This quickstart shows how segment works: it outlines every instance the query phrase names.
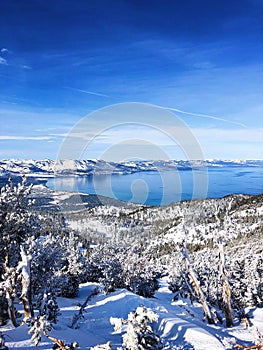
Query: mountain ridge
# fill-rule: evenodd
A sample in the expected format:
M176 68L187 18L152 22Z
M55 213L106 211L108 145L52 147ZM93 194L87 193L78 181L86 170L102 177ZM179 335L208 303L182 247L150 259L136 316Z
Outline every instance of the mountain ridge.
M138 172L153 171L184 170L190 170L198 168L220 167L224 166L237 167L258 167L263 166L263 160L179 160L145 160L123 161L119 163L101 160L54 160L29 160L9 159L9 160L0 160L0 176L30 175L31 176L47 176L74 175L83 176L93 174L130 174Z

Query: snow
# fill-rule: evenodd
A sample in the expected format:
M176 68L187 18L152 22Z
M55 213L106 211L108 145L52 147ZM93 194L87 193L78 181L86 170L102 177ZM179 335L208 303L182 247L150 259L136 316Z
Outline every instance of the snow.
M80 175L86 175L91 173L102 174L128 174L136 172L147 171L173 170L176 168L184 168L201 167L205 166L210 167L221 167L225 165L231 166L258 167L262 166L263 160L248 160L244 161L236 160L196 160L192 161L184 160L154 161L129 161L121 162L120 164L101 160L21 160L12 159L8 160L0 160L0 174L7 175L18 175L25 174L28 176L46 177L63 174Z
M80 345L80 350L89 349L93 346L111 341L113 350L121 346L123 332L116 332L110 322L110 317L127 319L129 313L135 310L138 306L142 305L153 310L159 316L158 323L153 325L156 332L160 335L164 345L164 349L181 349L210 350L231 349L230 344L233 338L242 343L253 340L251 333L244 326L240 325L227 329L216 325L210 326L201 321L202 315L199 304L195 304L191 306L194 313L190 314L186 311L189 306L187 300L172 301L173 293L169 290L167 278L160 279L160 287L153 298L146 299L124 289L121 289L107 295L100 293L92 298L85 309L84 318L79 321L79 328L73 329L69 328L73 315L77 313L81 304L83 304L87 296L98 285L90 283L82 284L77 298L72 299L62 298L58 298L58 302L61 314L57 324L49 334L70 343L74 341L78 341ZM33 344L30 340L30 335L28 335L28 328L25 324L17 328L13 328L9 322L6 326L0 327L0 331L5 335L6 343L10 350L15 349L24 350L33 348ZM263 329L263 314L262 309L251 310L254 323L262 332ZM39 344L38 348L42 350L47 350L52 348L51 342L43 337L43 341Z
M251 329L246 329L244 325L236 319L233 327L228 329L221 325L207 325L203 320L203 312L200 304L195 301L192 305L189 300L181 297L177 300L169 288L169 277L163 277L159 282L159 288L155 293L154 298L146 299L124 289L119 289L112 293L106 295L101 292L88 301L87 306L83 306L83 318L78 319L77 328L70 328L75 315L79 314L80 307L91 293L99 285L92 283L81 284L78 297L73 299L61 298L57 299L61 312L58 321L50 335L59 339L63 339L68 343L78 341L81 349L88 349L99 344L111 341L114 349L121 346L125 330L115 331L109 319L128 318L131 312L135 311L142 304L158 315L158 322L153 324L154 331L162 338L164 349L231 349L231 340L236 339L237 343L252 345L254 340ZM237 206L227 215L228 219L220 224L219 217L212 215L214 210L220 207L223 212L233 200L228 197L224 199L186 202L178 203L166 208L155 208L139 207L135 209L114 207L98 207L75 214L70 214L67 222L71 227L80 228L94 236L98 233L111 236L119 243L122 239L131 248L135 241L124 240L128 234L137 235L145 234L142 238L147 236L145 251L151 246L181 240L184 236L184 228L185 222L189 227L187 241L197 243L208 238L208 228L211 234L219 234L224 223L227 229L228 234L233 237L238 232L254 232L262 223L258 214L262 208L262 203L257 201L250 207L251 201L241 201L240 196L234 196ZM260 273L262 250L257 237L244 236L242 241L242 234L237 245L229 246L227 258L229 267L234 266L235 261L246 263L246 274L239 279L247 286L245 297L249 300L252 296L246 296L261 284L262 280ZM3 333L10 350L15 348L23 350L32 348L33 344L28 333L28 328L25 324L15 329L9 324L0 328L0 335ZM214 262L213 251L207 248L194 252L193 267L199 275L213 276L213 269L209 269ZM262 332L263 328L263 313L261 308L246 310L253 324ZM181 260L173 252L164 272L172 276L174 271L180 271ZM24 280L28 279L29 272L26 268L31 258L22 252L22 261L17 268L23 272ZM40 349L47 350L52 348L50 341L43 336L43 342L39 345ZM158 271L160 266L164 267L162 261L155 260L154 268L151 264L150 269ZM110 246L112 253L109 259L117 257L114 248ZM136 264L131 260L128 267L135 270ZM203 284L203 288L214 286L209 281ZM76 272L80 265L72 265L71 271ZM68 194L59 193L58 195L65 199ZM120 245L120 260L124 258ZM72 250L71 260L75 261L72 256L78 250ZM207 259L207 253L212 254L211 259ZM15 306L22 312L22 305ZM92 246L97 247L95 238ZM153 236L145 235L153 231ZM99 261L103 262L103 258L99 255ZM235 255L231 254L231 250L236 251ZM206 258L208 263L201 264ZM244 240L249 240L246 247ZM203 267L208 273L202 272ZM244 305L259 305L248 303ZM236 260L230 260L234 256ZM149 248L148 253L153 251Z

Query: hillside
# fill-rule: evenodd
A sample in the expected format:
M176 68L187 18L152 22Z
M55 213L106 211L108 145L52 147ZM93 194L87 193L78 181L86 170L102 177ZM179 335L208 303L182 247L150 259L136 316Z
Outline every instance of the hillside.
M4 337L9 350L14 348L27 349L34 345L27 333L29 328L35 335L40 349L47 350L52 348L51 341L65 340L69 344L77 340L81 349L90 349L98 343L113 343L95 349L194 349L203 350L232 348L234 342L251 346L259 341L252 334L263 332L262 319L263 292L262 283L263 274L262 239L263 195L231 195L224 198L184 201L161 207L153 207L122 202L91 195L81 195L76 193L54 192L41 185L34 186L30 192L25 179L21 185L11 184L1 190L1 238L0 243L2 267L0 281L0 305L6 305L4 296L16 310L11 319L0 308L0 338ZM125 333L133 332L133 342L141 338L130 323L116 330L110 322L111 317L124 318L118 324L134 317L132 313L141 305L150 308L158 317L158 321L153 323L145 334L144 339L148 330L157 343L151 347L128 347L124 345ZM29 260L31 268L30 276L35 314L26 320L29 327L22 322L23 308L21 304L21 284L24 280ZM231 316L231 328L229 322L224 294L227 285ZM99 290L90 298L89 293L97 286ZM205 306L210 311L211 319L207 316ZM18 323L18 328L11 324L11 320ZM73 349L73 345L59 349ZM75 326L75 315L80 315ZM138 316L139 324L144 319Z
M167 287L167 281L161 280L160 289L156 292L154 298L147 299L139 296L124 289L120 289L107 295L101 293L91 299L86 308L83 316L79 322L77 327L72 329L70 326L74 315L78 313L79 307L84 303L86 298L97 285L89 283L81 285L80 291L77 298L73 299L58 298L61 314L57 325L55 325L51 335L60 339L65 339L68 344L77 339L80 345L79 350L89 349L93 346L111 341L112 345L112 349L120 348L125 330L116 332L110 322L110 317L122 318L127 319L128 314L134 311L138 306L142 305L154 311L158 316L158 321L152 325L161 337L164 350L212 350L231 349L235 341L242 344L249 344L253 343L253 336L250 330L245 328L244 324L238 325L228 330L219 328L219 326L209 326L201 321L202 313L198 304L192 305L188 304L187 300L173 301L173 294ZM32 349L33 345L27 333L27 326L25 325L17 329L13 329L11 325L0 328L7 338L6 345L11 349L27 350ZM251 317L259 330L263 332L263 313L258 310L251 310ZM53 344L48 339L44 339L38 349L45 350L50 350Z

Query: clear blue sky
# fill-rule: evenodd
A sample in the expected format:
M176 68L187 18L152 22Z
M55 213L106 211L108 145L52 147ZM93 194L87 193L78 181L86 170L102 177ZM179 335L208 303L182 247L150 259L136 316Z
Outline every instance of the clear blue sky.
M51 158L56 159L63 138L79 120L91 112L112 104L128 102L143 102L171 108L189 127L202 147L205 158L242 159L262 159L263 141L263 0L257 0L86 0L7 0L0 3L0 158L31 158L36 159ZM116 130L95 141L86 158L99 158L100 141L108 145L117 141L120 136ZM153 142L158 143L158 135L153 135ZM152 121L147 117L148 125Z

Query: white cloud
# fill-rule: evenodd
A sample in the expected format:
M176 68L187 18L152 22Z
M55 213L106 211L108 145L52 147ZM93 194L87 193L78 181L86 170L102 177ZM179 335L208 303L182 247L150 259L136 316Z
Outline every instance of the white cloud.
M29 70L33 68L27 65L22 65L21 68Z
M176 108L164 107L164 108L168 110L177 112L183 114L199 117L204 118L221 121L227 123L236 125L241 126L245 128L246 126L245 124L238 122L226 119L221 117L210 115L198 113L187 112Z
M0 52L3 53L8 53L10 51L8 49L4 48L2 48Z
M54 139L50 136L36 136L38 137L30 136L18 136L4 135L0 135L0 141L3 140L30 140L34 141L45 140L49 140Z
M108 95L92 91L84 90L76 88L66 87L68 89L75 91L81 92L87 94L98 96L105 97L109 97Z
M153 128L145 126L137 125L121 125L117 126L113 126L112 128L104 130L97 134L93 133L89 131L77 132L62 133L50 134L52 136L76 139L81 139L88 142L90 141L95 142L98 144L115 144L121 142L129 142L133 144L135 139L137 144L147 142L160 145L173 145L174 141L164 132L160 129Z
M8 65L7 60L0 56L0 64L4 65Z

